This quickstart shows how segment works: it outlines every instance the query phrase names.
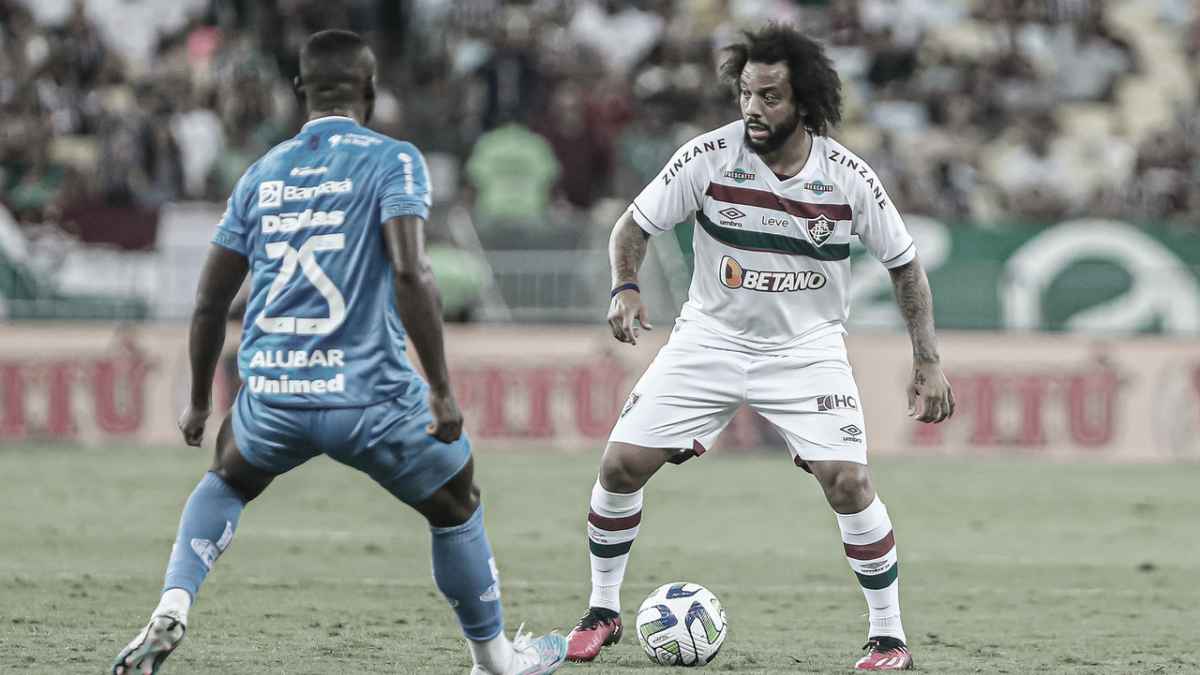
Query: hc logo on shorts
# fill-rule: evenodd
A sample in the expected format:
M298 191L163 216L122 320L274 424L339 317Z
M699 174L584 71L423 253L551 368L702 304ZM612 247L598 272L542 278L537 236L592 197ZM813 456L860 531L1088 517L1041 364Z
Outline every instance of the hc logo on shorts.
M855 397L851 395L843 395L830 394L817 397L817 410L820 412L842 409L848 409L857 410L859 406Z

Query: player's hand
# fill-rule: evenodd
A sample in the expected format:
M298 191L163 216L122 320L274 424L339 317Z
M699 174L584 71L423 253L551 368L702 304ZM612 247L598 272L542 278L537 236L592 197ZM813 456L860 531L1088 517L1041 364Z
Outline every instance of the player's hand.
M922 422L931 423L938 423L947 419L953 414L955 407L955 398L949 383L938 363L914 363L913 380L908 387L908 416Z
M646 309L641 300L640 292L630 289L619 292L611 301L608 316L608 322L614 336L617 340L635 345L639 334L639 326L648 331L653 329L648 320Z
M190 446L199 447L202 443L206 422L212 410L205 408L199 408L189 405L180 416L178 423L178 427L182 433L185 443Z
M463 416L452 393L440 394L431 391L429 398L429 403L433 419L432 423L427 427L427 433L433 436L444 443L452 443L460 438L463 424Z

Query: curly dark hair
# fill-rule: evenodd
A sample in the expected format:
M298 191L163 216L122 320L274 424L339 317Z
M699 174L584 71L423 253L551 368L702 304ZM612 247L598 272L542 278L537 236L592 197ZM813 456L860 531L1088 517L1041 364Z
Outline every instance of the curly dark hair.
M768 63L787 63L795 103L799 109L804 111L802 118L804 127L813 134L826 135L830 127L840 123L842 102L840 78L820 44L790 24L771 22L756 31L743 31L745 41L722 49L725 56L719 68L721 83L733 92L735 99L740 95L740 77L747 62Z

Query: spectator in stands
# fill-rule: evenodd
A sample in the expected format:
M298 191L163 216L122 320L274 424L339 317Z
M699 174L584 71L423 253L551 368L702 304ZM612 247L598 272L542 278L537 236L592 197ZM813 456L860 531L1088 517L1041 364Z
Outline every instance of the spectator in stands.
M548 247L546 242L561 243L562 239L547 222L548 207L554 183L560 176L561 168L549 143L542 137L517 122L511 122L484 134L477 142L466 164L466 174L475 190L475 216L486 243L505 248Z

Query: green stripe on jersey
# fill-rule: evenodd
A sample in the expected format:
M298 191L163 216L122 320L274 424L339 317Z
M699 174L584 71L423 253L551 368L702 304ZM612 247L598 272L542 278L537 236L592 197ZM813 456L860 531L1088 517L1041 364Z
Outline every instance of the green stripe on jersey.
M717 225L707 218L703 211L696 211L697 220L706 232L714 238L733 247L742 249L804 256L824 261L846 260L849 256L850 244L828 244L822 247L817 247L805 240L782 235L729 228Z

